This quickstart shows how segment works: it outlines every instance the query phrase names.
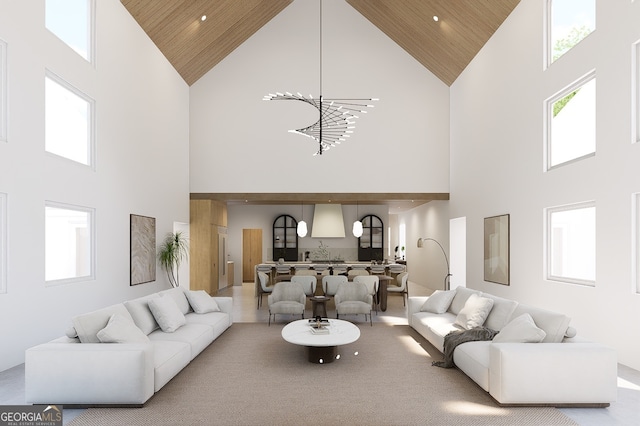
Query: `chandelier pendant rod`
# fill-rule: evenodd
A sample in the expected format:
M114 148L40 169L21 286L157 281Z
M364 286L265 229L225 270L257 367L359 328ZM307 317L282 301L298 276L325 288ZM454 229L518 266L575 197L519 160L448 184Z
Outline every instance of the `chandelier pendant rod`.
M322 39L322 0L319 0L319 107L319 124L320 122L319 131L319 154L322 155L323 153L323 123L322 121L323 115L322 74L322 68L323 64L322 59L322 52L323 48Z

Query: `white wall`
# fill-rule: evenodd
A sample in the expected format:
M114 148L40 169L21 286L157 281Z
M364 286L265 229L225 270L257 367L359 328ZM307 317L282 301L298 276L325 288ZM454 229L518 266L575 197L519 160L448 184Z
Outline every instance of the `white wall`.
M632 143L632 44L640 39L640 4L636 1L597 1L597 29L574 49L562 57L547 70L543 70L543 0L523 0L451 87L451 217L467 217L467 286L568 314L581 336L616 347L621 363L640 370L640 322L635 320L640 309L640 295L634 293L631 260L632 235L631 194L640 191L640 146ZM592 69L596 69L597 87L597 152L595 157L548 172L543 171L543 101ZM597 211L597 246L596 287L589 287L551 282L544 279L543 209L547 207L595 199ZM483 218L507 213L511 216L511 286L483 282Z
M318 147L308 138L287 131L315 123L318 111L308 105L294 101L262 101L267 93L288 92L318 96L320 79L318 0L296 0L190 88L191 125L190 192L449 192L449 88L369 22L343 0L323 1L323 97L328 98L380 98L371 111L360 116L351 139L321 156L313 157ZM402 176L402 184L398 185L398 176Z
M449 201L432 201L398 215L398 225L404 223L406 227L406 251L407 269L410 281L419 283L433 289L444 290L444 279L447 274L447 265L443 252L434 241L426 241L421 249L417 247L417 238L433 238L440 243L449 259Z
M8 43L8 142L0 142L0 192L8 193L8 267L7 294L0 294L0 371L23 362L25 348L62 336L74 315L169 287L163 271L158 269L156 282L129 287L129 217L131 213L155 217L158 241L172 229L174 221L188 222L188 87L140 28L118 0L97 0L97 66L93 68L44 28L44 2L0 0L0 38ZM96 208L97 262L95 281L46 287L44 279L44 205L47 200ZM44 153L44 83L45 67L64 78L97 101L97 162L96 171Z

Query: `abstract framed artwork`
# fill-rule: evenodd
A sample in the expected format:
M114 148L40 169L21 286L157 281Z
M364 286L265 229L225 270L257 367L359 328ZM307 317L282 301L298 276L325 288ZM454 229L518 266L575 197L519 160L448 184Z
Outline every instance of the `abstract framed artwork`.
M484 219L484 280L487 281L510 286L510 216L506 214L504 215L489 217Z
M156 280L156 227L155 218L130 214L130 284L131 286L154 281Z

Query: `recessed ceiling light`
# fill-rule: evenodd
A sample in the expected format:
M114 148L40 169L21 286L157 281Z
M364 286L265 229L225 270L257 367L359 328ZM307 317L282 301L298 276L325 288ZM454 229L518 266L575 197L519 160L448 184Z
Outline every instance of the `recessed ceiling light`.
M436 15L434 15L433 18L433 20L437 22L439 21L439 17Z
M206 15L202 15L201 20L201 21L205 21L207 18L207 16Z

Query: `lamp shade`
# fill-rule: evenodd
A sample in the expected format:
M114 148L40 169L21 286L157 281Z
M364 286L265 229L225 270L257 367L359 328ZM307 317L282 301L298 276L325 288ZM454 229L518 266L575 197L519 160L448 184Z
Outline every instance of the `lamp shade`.
M305 221L301 220L302 221L298 222L297 229L297 233L299 237L305 237L307 234L307 225Z
M353 225L352 231L354 236L358 238L362 236L363 232L363 226L361 221L358 220L354 222Z

